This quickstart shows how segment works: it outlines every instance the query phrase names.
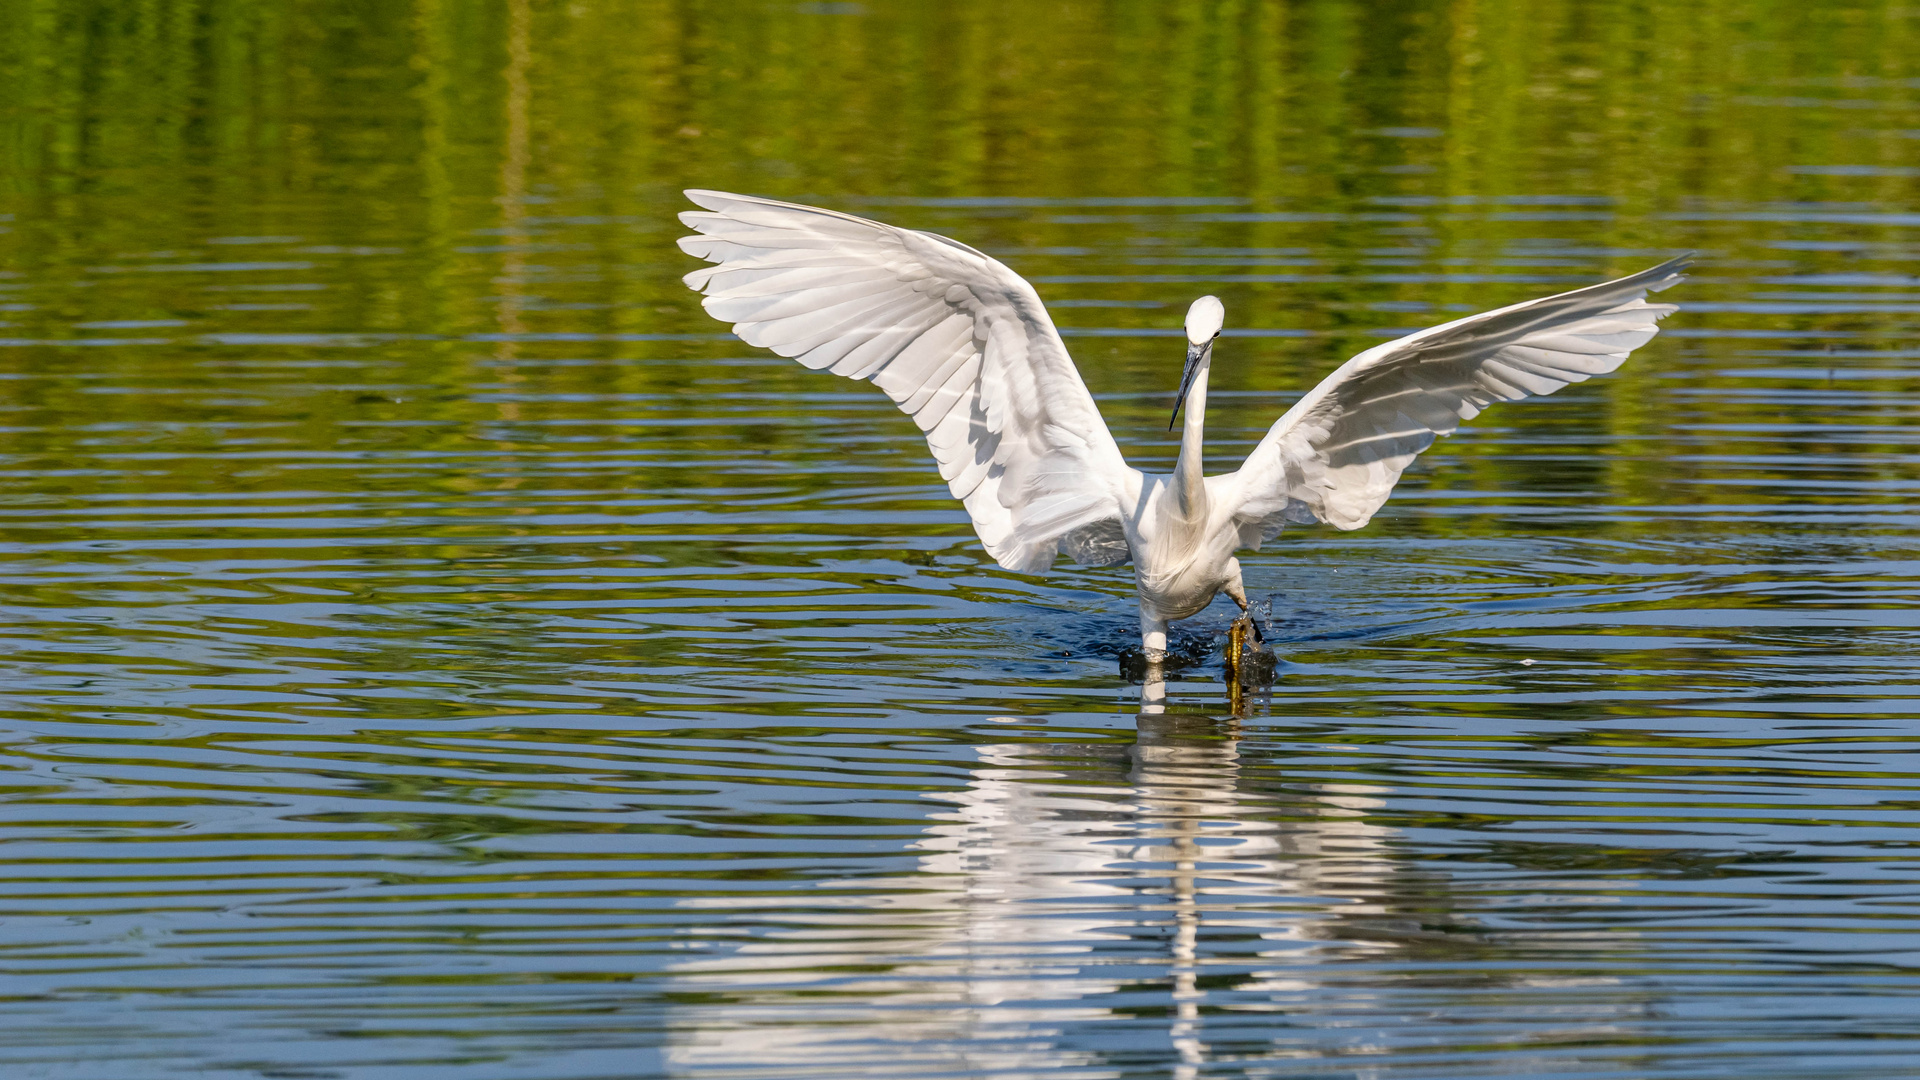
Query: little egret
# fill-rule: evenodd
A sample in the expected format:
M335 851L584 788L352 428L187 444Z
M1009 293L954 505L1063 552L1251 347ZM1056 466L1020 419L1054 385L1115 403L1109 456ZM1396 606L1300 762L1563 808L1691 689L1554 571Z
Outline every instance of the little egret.
M1678 309L1644 299L1680 280L1686 256L1620 279L1455 320L1373 347L1348 360L1280 417L1235 473L1202 476L1202 437L1210 367L1226 311L1219 298L1203 295L1187 312L1185 363L1172 418L1187 413L1174 473L1150 476L1128 466L1034 288L1001 262L951 239L819 208L709 190L689 190L686 196L703 209L679 215L697 234L678 241L683 251L714 264L685 275L707 310L747 343L883 389L921 429L953 496L962 501L987 552L1009 571L1044 573L1059 552L1084 565L1134 564L1144 654L1151 662L1165 657L1168 622L1197 614L1223 591L1245 611L1248 605L1236 550L1258 549L1287 523L1322 522L1347 531L1367 525L1413 457L1491 403L1547 394L1615 368L1657 333L1657 320Z

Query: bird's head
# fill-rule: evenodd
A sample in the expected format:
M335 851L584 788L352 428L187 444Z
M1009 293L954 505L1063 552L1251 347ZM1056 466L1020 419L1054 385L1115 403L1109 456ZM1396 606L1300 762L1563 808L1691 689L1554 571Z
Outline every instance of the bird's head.
M1216 296L1208 295L1195 300L1190 307L1185 320L1188 349L1180 387L1169 426L1170 431L1178 419L1181 407L1197 375L1209 362L1214 339L1219 335L1224 319L1224 305Z

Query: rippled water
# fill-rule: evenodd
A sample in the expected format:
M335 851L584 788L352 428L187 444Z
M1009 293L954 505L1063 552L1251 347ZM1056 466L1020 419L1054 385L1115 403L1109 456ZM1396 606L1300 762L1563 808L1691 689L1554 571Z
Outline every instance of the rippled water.
M115 82L149 55L57 3L60 36L42 84L10 117L0 333L0 1070L10 1077L891 1078L1920 1076L1920 425L1920 205L1910 18L1872 4L1714 25L1715 5L1662 6L1653 59L1626 48L1577 62L1616 4L1561 7L1538 34L1463 9L1175 5L1190 22L1077 8L998 68L903 73L888 59L942 38L888 6L550 8L506 0L469 9L210 8L173 75ZM1131 460L1164 470L1183 305L1203 291L1228 302L1209 429L1214 471L1227 471L1286 404L1356 349L1428 323L1702 251L1663 334L1613 377L1489 412L1426 454L1366 531L1296 529L1243 563L1250 591L1273 598L1281 681L1233 717L1215 659L1176 678L1166 714L1144 716L1114 657L1137 633L1125 567L1013 576L984 556L907 422L872 388L817 376L731 340L680 285L676 187L697 183L802 198L945 233L990 250L1038 284ZM987 116L980 157L899 142L881 86L929 117ZM1231 84L1278 86L1283 108L1133 85L1163 52ZM1269 19L1276 68L1219 61L1216 19ZM1133 139L1142 114L1252 135L1233 144ZM1405 57L1359 63L1354 34L1405 14ZM181 126L113 134L151 95ZM1185 626L1214 657L1226 600ZM954 28L955 49L978 50L1004 11ZM733 126L706 101L769 103ZM1056 80L1037 54L1094 57ZM823 69L766 43L814 40ZM1366 80L1329 105L1342 63Z

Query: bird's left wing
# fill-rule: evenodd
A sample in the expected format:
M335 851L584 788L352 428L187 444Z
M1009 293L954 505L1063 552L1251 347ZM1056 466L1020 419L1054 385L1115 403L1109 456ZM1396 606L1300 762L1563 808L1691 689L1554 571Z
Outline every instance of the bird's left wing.
M1448 434L1491 403L1553 393L1568 384L1611 371L1657 333L1657 320L1678 308L1646 302L1645 296L1680 281L1688 257L1683 256L1624 278L1491 311L1432 327L1362 352L1336 370L1281 417L1236 473L1208 479L1209 487L1234 506L1244 545L1256 548L1286 521L1321 521L1347 531L1364 526L1385 501L1406 466L1438 436Z
M1044 572L1061 549L1081 563L1103 565L1128 559L1121 517L1138 496L1141 475L1127 466L1032 285L994 259L950 239L812 207L714 191L685 192L703 211L684 212L680 219L700 234L679 240L682 250L716 264L685 275L687 285L705 294L703 306L745 341L834 374L873 382L920 426L953 496L962 500L988 553L1009 570Z

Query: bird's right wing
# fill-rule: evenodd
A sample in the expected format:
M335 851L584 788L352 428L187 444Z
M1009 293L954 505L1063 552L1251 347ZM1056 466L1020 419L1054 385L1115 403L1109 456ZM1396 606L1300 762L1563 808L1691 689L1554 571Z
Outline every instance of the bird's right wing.
M1657 333L1657 320L1678 309L1672 305L1646 303L1645 296L1679 282L1688 257L1683 256L1624 278L1491 311L1432 327L1362 352L1336 370L1281 417L1237 472L1208 481L1234 507L1245 545L1256 548L1286 521L1321 521L1347 531L1364 526L1388 497L1405 467L1438 436L1448 434L1491 403L1553 393L1568 384L1613 370Z
M1081 563L1103 565L1128 559L1121 517L1138 497L1141 474L1127 466L1032 285L996 260L950 239L812 207L708 190L689 190L686 196L704 209L679 215L698 234L680 239L683 251L716 264L685 275L687 285L706 294L703 306L744 340L818 369L876 384L921 427L952 494L963 501L986 551L1006 569L1044 572L1061 549Z

